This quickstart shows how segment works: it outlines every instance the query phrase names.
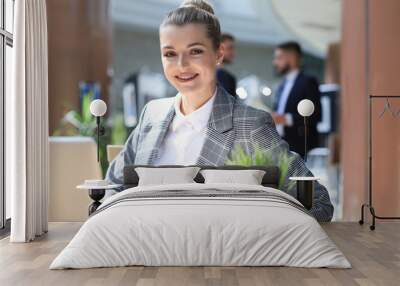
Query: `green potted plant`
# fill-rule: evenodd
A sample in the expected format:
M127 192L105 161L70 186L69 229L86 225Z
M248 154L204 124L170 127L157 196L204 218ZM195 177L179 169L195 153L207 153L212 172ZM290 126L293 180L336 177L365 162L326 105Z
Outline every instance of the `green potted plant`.
M250 154L244 150L241 145L236 145L230 155L230 158L224 163L227 165L254 166L277 166L280 172L278 188L282 190L285 186L286 180L290 165L293 160L289 157L287 152L275 151L278 149L274 146L269 149L263 149L257 145L252 147L254 151ZM287 184L287 189L295 188L295 182L291 181Z

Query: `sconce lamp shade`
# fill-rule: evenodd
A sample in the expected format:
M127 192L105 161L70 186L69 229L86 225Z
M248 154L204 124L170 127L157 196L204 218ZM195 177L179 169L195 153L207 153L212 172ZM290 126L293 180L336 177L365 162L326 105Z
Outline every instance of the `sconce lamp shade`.
M314 110L314 105L312 101L307 99L304 99L300 101L297 107L297 109L299 114L305 117L311 116L313 114Z
M103 116L106 112L107 111L107 107L106 103L102 100L98 99L94 100L93 100L90 105L90 110L91 114L95 116L95 117L99 117Z

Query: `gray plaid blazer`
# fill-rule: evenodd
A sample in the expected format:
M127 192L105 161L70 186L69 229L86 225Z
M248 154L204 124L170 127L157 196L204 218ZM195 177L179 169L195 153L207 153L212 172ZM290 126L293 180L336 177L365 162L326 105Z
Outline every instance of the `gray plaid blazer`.
M219 166L224 165L229 156L230 151L238 144L247 152L251 154L254 150L254 146L258 146L264 149L274 148L274 152L286 152L292 160L286 179L283 190L295 197L296 191L295 186L290 188L288 177L293 176L312 176L301 157L296 153L289 151L289 146L277 133L274 122L269 113L248 106L243 104L230 95L222 88L218 86L217 93L208 124L205 142L196 165L210 165ZM132 164L152 165L160 155L161 146L175 114L174 107L174 98L165 98L151 101L144 107L137 126L130 135L121 152L111 163L105 178L110 182L122 184L123 180L123 166ZM320 221L330 221L333 214L333 209L328 192L325 187L317 182L315 190L313 207L310 211L315 218Z

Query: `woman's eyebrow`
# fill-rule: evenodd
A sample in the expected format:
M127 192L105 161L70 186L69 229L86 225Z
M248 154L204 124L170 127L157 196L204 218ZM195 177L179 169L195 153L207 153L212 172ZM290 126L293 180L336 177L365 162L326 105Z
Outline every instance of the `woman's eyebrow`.
M196 43L192 43L187 46L189 48L194 46L198 46L199 45L205 47L205 45L204 44L199 42L194 42ZM162 49L174 49L174 47L169 45L164 45L166 46L162 46Z
M174 49L174 47L172 46L162 46L162 49Z
M194 42L196 43L192 43L188 45L189 48L193 46L198 46L196 45L204 46L205 46L205 45L199 42Z

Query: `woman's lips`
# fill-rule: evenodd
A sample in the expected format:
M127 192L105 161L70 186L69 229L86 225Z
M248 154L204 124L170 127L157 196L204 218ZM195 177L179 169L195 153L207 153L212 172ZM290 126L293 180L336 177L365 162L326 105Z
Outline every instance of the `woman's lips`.
M182 74L174 77L176 78L176 79L181 82L187 82L191 81L197 77L199 75L197 74Z

